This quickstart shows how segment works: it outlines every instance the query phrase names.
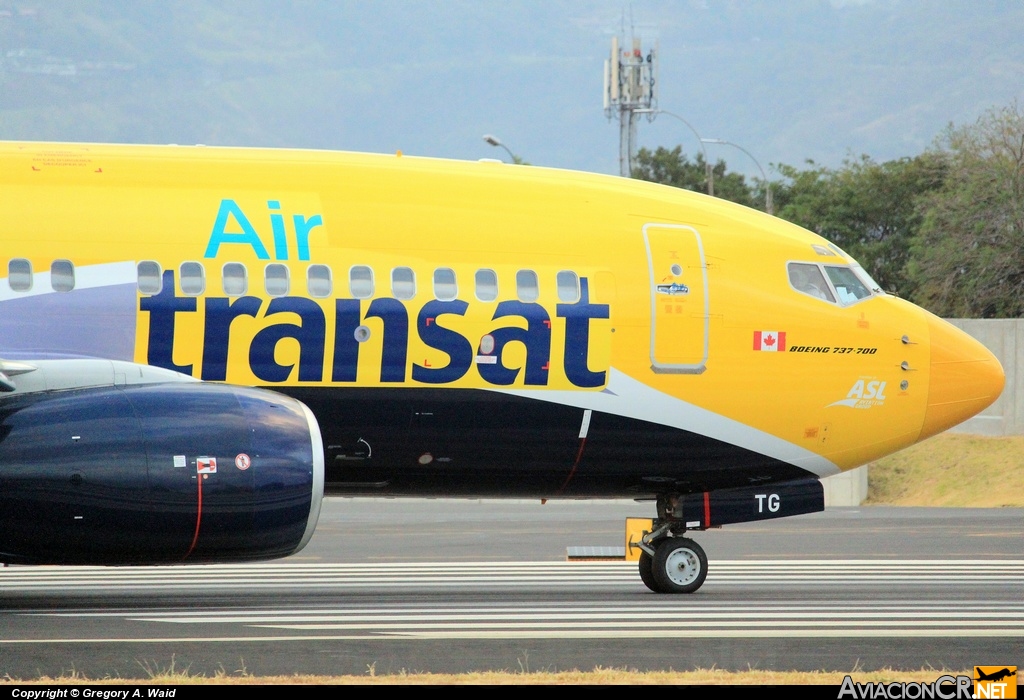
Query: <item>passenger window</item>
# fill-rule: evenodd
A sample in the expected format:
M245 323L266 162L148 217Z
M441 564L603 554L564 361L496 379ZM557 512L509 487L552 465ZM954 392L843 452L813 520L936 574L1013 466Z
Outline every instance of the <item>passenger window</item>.
M31 261L22 258L20 259L13 259L9 261L8 270L8 282L12 291L22 292L31 291L33 283L33 275Z
M75 273L73 263L68 260L55 260L51 265L51 285L53 290L57 292L68 292L74 289L75 285Z
M535 302L539 297L539 288L537 274L531 270L521 270L516 273L516 279L517 295L520 301L525 302Z
M243 264L235 262L229 262L224 265L222 269L222 285L224 293L229 296L240 296L246 294L247 290L247 269Z
M434 271L434 295L438 300L447 301L454 300L458 294L455 272L449 268L439 268Z
M307 289L310 296L316 298L324 298L330 296L332 292L332 281L331 270L328 266L320 264L309 265L307 272Z
M265 288L268 295L272 297L279 297L287 295L290 290L290 279L288 267L279 263L267 264L265 271Z
M580 288L578 275L571 271L559 271L556 277L558 297L560 302L575 303L580 300Z
M140 293L150 295L154 295L159 294L162 290L162 270L160 265L154 261L140 261L137 266L137 285Z
M180 284L182 293L189 296L197 296L202 294L205 290L205 275L203 265L197 262L183 262L180 267Z
M405 267L393 268L392 275L392 291L395 298L402 300L408 300L413 298L416 292L415 281L415 273L411 268Z
M788 270L790 283L793 288L802 293L830 302L835 304L835 299L824 278L818 265L801 263L789 263Z
M494 301L498 295L498 287L497 276L494 270L486 269L481 269L476 271L475 276L475 293L477 298L482 301Z
M352 297L359 299L363 299L372 297L375 289L372 269L366 266L353 266L350 271L350 290Z
M852 269L846 267L826 266L826 272L837 292L841 303L848 304L870 296L871 292L859 279Z

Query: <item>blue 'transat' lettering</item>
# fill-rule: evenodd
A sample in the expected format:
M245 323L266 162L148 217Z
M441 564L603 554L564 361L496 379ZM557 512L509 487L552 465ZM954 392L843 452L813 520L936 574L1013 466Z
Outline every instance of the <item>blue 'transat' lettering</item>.
M256 296L225 297L209 296L204 298L201 379L211 381L228 380L228 358L244 349L231 350L231 342L242 342L232 328L239 318L262 320L247 347L249 369L258 380L272 384L286 382L294 375L298 382L323 382L326 354L330 353L328 366L331 383L353 383L357 381L361 346L356 331L369 319L379 319L383 328L380 344L380 382L405 383L409 369L410 312L401 300L382 296L366 303L359 299L335 299L333 319L316 300L295 296L276 297L268 302ZM448 355L449 363L439 367L411 363L412 381L424 384L450 384L463 378L474 367L484 381L495 386L511 386L521 378L525 386L548 386L553 327L547 310L540 304L510 300L497 303L492 320L519 318L526 322L489 330L487 352L445 324L445 316L465 316L471 304L463 300L426 302L416 315L415 332L424 345ZM603 387L608 372L594 371L587 365L592 336L591 320L610 318L609 305L590 303L587 278L580 278L581 297L575 304L557 304L557 318L565 319L564 372L571 385L583 388ZM161 293L140 298L140 311L149 312L148 363L192 375L194 365L175 363L175 327L178 313L197 313L197 297L177 296L174 271L164 271ZM297 366L276 361L279 342L293 340L299 347ZM514 342L525 348L525 361L521 367L509 367L505 349ZM327 347L328 329L333 322L333 347ZM495 358L493 362L473 362L484 355Z
M150 316L147 363L156 366L191 375L194 366L176 364L173 359L176 314L180 312L195 312L197 307L196 297L176 297L175 292L175 279L173 271L168 270L163 273L163 284L160 294L140 298L140 310L149 312Z
M581 387L595 387L604 386L607 372L592 372L587 365L590 337L590 319L608 319L610 313L609 304L589 304L588 278L580 278L580 299L575 304L558 304L556 308L557 316L566 318L566 338L564 352L564 368L567 376L574 385Z
M473 364L473 348L469 341L459 333L443 327L437 321L442 315L449 314L463 316L468 308L468 303L462 300L443 301L433 300L424 305L419 314L417 324L419 337L425 344L449 355L450 361L445 367L432 368L414 364L412 371L413 380L425 383L438 384L453 382L463 377Z

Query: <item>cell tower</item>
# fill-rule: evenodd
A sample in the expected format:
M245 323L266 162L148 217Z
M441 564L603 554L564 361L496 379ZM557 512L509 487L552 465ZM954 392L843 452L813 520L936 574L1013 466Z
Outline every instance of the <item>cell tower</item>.
M632 37L632 49L620 50L619 37L615 36L611 42L610 59L604 62L604 108L606 116L610 119L618 112L620 123L620 174L625 177L631 176L633 154L635 150L638 112L651 114L657 105L657 48L650 48L644 58L639 37Z

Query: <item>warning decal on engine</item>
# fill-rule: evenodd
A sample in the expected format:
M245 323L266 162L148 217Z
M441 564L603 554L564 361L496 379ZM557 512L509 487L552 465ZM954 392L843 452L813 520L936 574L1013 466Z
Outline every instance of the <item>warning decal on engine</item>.
M217 462L215 457L202 456L197 458L197 474L213 474L217 473Z

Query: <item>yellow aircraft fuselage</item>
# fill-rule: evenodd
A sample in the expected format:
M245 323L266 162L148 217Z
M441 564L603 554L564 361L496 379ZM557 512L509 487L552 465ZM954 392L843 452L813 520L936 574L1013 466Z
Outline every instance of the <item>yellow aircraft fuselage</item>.
M819 236L772 216L687 191L614 177L486 162L456 162L403 156L255 149L8 143L0 145L0 315L0 358L99 356L170 368L202 380L276 389L310 404L324 434L328 480L354 492L566 496L679 493L839 473L910 445L978 413L999 395L1004 377L997 361L979 343L917 306L878 291L853 260ZM804 270L827 281L824 299L795 285Z

